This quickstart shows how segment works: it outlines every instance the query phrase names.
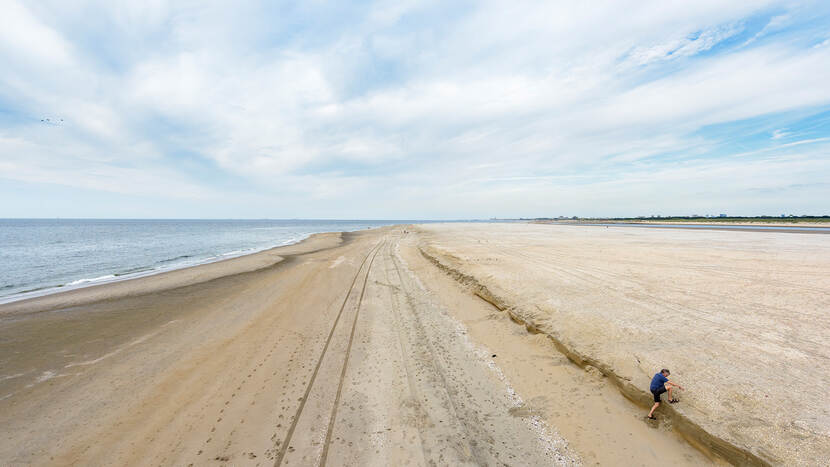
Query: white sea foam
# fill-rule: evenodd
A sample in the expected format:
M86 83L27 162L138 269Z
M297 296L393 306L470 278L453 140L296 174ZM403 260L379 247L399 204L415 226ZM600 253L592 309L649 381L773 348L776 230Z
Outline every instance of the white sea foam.
M73 281L67 284L67 286L73 286L88 283L98 282L113 279L117 277L112 274L108 274L110 275L106 275L93 278L86 278Z

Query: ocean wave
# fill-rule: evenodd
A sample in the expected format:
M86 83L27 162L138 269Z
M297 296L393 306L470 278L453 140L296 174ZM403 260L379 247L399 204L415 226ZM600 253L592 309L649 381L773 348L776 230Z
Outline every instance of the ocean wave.
M73 286L87 283L98 282L111 279L113 279L117 276L113 274L106 275L93 278L85 278L73 281L65 285L69 286Z
M245 252L246 251L252 251L250 250L235 250L233 251L225 253L223 253L219 256L224 256L239 255Z

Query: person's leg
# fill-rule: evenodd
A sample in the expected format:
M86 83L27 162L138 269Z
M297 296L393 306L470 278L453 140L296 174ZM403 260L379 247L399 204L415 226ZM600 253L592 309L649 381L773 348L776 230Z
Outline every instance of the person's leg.
M661 400L661 395L664 391L665 393L665 388L661 388L661 389L656 391L652 391L654 402L654 404L649 413L648 417L654 419L653 414L656 409L660 404Z
M674 398L672 394L673 388L673 387L666 384L666 388L668 393L668 401L670 402L674 400Z
M653 418L653 414L656 409L660 404L659 402L655 402L648 415L649 418Z

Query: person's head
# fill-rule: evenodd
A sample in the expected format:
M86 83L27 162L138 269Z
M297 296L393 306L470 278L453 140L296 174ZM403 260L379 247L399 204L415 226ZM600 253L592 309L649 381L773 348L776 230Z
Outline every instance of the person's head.
M663 376L668 377L670 375L670 371L669 370L664 368L664 369L661 370L661 374L663 374Z

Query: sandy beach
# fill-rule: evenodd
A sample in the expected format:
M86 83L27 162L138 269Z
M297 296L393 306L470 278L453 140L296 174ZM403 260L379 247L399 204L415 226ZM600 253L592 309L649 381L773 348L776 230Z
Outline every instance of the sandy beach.
M830 245L825 236L788 233L636 228L505 224L480 226L422 226L423 250L433 261L533 331L545 335L576 362L611 379L628 398L649 407L648 381L658 368L668 367L687 391L678 393L682 403L662 408L663 422L705 448L735 462L805 465L821 464L830 457L830 399L822 389L830 382L830 342L826 339L830 323Z
M346 234L320 234L298 244L225 261L117 283L96 286L0 306L0 465L638 465L765 464L810 465L828 457L828 398L819 391L830 373L827 345L830 248L824 235L666 230L520 224L443 224L384 228ZM659 408L657 424L645 421L648 378L663 365L686 387L679 404Z

